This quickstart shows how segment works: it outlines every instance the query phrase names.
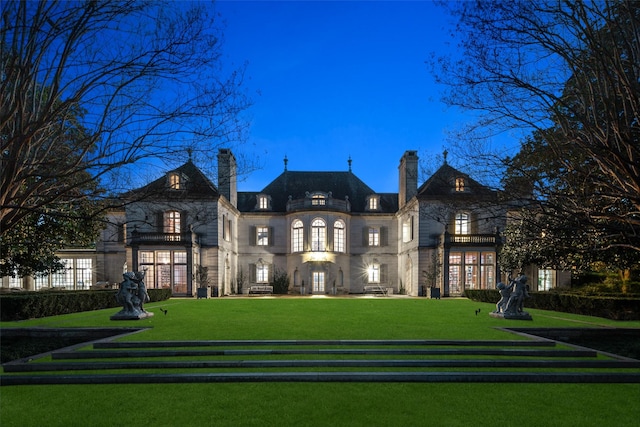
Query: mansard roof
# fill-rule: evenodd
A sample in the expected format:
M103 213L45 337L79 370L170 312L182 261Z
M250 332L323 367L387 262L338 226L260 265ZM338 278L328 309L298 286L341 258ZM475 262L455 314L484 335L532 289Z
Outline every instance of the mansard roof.
M380 212L388 213L397 211L397 194L389 193L377 193L350 171L325 172L285 171L259 192L243 193L238 193L238 207L240 211L253 211L256 203L255 197L258 193L271 196L272 212L285 212L288 200L304 199L308 193L320 192L325 193L331 193L331 197L343 201L347 196L351 206L351 212L365 212L366 197L375 194L380 197Z
M417 193L418 197L427 198L433 198L457 196L467 197L470 196L495 196L496 192L474 180L469 175L459 171L445 162L432 176L419 187ZM464 191L456 191L456 179L461 178L464 180Z
M140 199L144 198L154 200L172 200L179 199L202 200L208 199L209 200L217 198L220 194L217 188L193 162L190 160L181 166L168 172L163 176L144 186L126 193L123 197ZM181 178L179 188L175 189L170 187L169 178L172 174L176 174Z

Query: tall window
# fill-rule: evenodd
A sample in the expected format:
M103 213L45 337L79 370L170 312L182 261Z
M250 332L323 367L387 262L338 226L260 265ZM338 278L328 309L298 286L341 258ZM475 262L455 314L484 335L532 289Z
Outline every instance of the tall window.
M470 219L469 214L465 213L459 213L455 215L454 234L470 234Z
M187 251L140 251L138 254L138 260L139 270L146 271L144 282L147 288L167 288L176 293L187 293Z
M476 289L479 287L478 278L478 261L479 261L477 252L466 252L464 255L465 273L464 284L465 288L470 289Z
M464 178L460 177L457 177L455 181L455 191L458 192L464 192L465 190L465 182Z
M62 258L60 261L66 266L62 271L43 277L37 277L35 281L35 287L37 291L45 287L54 287L63 288L67 290L75 290L90 289L93 281L92 258Z
M268 283L269 281L269 266L268 264L258 263L260 264L256 264L256 283Z
M367 270L368 276L368 283L380 283L380 265L376 263L372 263L374 264L370 264Z
M457 252L451 252L449 256L449 280L450 292L455 295L460 294L462 291L461 284L462 286L462 277L461 273L462 267L462 254Z
M312 280L313 290L312 288L313 293L324 293L325 289L325 272L318 271L314 271L312 274Z
M269 244L269 228L265 226L260 226L256 227L256 244L259 246L268 246Z
M549 269L538 269L538 286L537 291L547 291L553 288L554 278L554 271Z
M413 217L412 217L405 220L402 225L402 230L403 242L405 243L410 242L413 238Z
M164 233L180 233L181 229L180 224L181 224L180 211L168 211L164 213Z
M232 229L232 225L231 218L230 220L226 214L222 216L223 238L226 241L231 241Z
M337 220L334 224L334 252L345 252L345 226L343 221Z
M323 219L315 219L312 223L311 232L312 230L312 246L311 251L324 251L326 243L326 225Z
M303 224L301 220L295 220L292 224L292 252L303 252L304 233L304 229Z
M380 229L372 227L371 226L368 230L368 245L371 246L380 246Z

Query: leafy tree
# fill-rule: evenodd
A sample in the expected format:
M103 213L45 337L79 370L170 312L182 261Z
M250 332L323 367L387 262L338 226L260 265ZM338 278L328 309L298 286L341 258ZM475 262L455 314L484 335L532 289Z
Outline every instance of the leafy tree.
M640 251L640 53L640 4L635 1L521 1L515 2L481 1L452 3L452 15L458 18L457 34L461 39L461 59L440 58L432 63L438 80L448 86L445 102L474 111L479 117L470 134L481 137L507 131L524 136L518 154L513 158L484 147L476 159L492 168L506 172L504 183L506 191L520 197L521 204L527 208L510 227L502 265L534 262L544 265L577 265L582 268L597 259L621 266L637 263ZM460 146L469 152L468 139Z
M0 32L0 136L2 169L0 179L0 231L4 272L19 266L20 273L44 271L56 265L50 252L70 244L91 241L102 211L114 205L111 196L129 188L136 165L148 166L158 161L172 161L189 151L201 156L215 155L215 145L241 141L246 125L240 113L250 105L242 90L243 69L225 69L221 62L221 30L213 8L202 3L180 3L145 1L86 1L3 2ZM41 247L25 247L27 242L49 242Z

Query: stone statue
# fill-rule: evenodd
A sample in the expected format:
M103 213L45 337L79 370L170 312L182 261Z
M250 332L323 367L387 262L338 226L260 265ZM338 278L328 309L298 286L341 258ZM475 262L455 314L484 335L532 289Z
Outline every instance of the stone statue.
M497 284L497 288L500 292L501 298L496 305L495 313L504 313L506 307L512 292L513 287L513 283L509 286L507 286L501 282Z
M497 284L497 288L500 292L501 298L496 305L496 310L489 314L493 317L498 317L507 319L528 320L532 320L530 314L523 310L524 299L529 296L527 288L527 276L521 275L514 280L510 279L510 283L508 286L501 282Z
M115 296L117 301L123 305L123 309L111 317L111 320L136 320L153 316L154 313L145 311L143 307L144 303L149 301L149 297L144 282L146 271L140 272L125 272L123 275L124 280L120 284L119 289Z

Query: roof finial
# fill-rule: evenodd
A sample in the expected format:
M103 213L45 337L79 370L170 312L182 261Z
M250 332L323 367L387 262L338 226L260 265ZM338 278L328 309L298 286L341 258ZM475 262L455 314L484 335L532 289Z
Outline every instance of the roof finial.
M446 149L443 152L444 162L445 166L447 164L447 160L448 152Z
M352 160L350 154L348 160L349 172L353 171L352 170Z
M190 147L187 148L188 157L188 161L192 162L192 157L193 149Z
M287 169L288 159L286 155L285 154L284 161L284 170L286 173Z

